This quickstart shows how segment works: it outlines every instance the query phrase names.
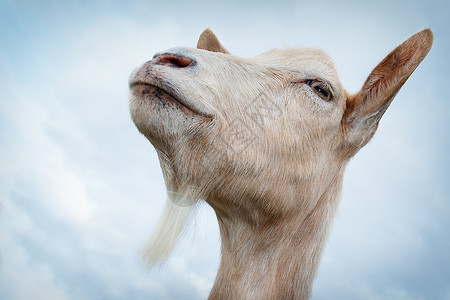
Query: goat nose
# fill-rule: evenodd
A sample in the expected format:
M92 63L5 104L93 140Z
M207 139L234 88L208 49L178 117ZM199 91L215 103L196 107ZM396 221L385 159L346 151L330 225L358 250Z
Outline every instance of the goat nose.
M191 66L195 64L195 62L193 59L183 55L174 53L161 53L163 54L158 54L153 57L153 61L157 64L167 65L168 66L178 68L185 68Z

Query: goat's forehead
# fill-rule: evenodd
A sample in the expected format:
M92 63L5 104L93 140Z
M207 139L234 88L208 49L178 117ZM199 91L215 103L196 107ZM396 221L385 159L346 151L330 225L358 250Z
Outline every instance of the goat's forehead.
M324 78L332 82L338 82L338 75L332 60L324 51L314 48L283 48L279 49L274 49L257 56L249 60L255 63L261 65L291 72L298 73L304 76L313 78L314 77Z
M315 62L319 62L324 64L331 68L335 68L333 62L329 56L322 50L314 48L282 48L278 49L273 49L261 54L257 56L252 59L253 61L258 62L262 64L281 65L294 65L297 63L301 63L305 61Z

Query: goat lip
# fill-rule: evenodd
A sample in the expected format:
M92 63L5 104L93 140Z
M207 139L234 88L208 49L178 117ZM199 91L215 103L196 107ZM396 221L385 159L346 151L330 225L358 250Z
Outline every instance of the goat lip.
M180 109L185 114L208 122L213 120L213 116L202 112L183 101L181 97L174 96L174 94L169 92L168 90L158 85L140 81L130 82L130 90L135 94L139 95L139 97L149 97L153 96L163 101L171 103Z

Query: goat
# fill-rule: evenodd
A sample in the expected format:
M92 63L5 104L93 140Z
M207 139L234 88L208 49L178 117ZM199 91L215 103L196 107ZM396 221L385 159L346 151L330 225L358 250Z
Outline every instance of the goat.
M159 158L168 194L164 212L145 252L149 266L161 264L169 255L198 201L202 199L214 209L218 221L221 238L221 262L209 299L308 299L311 294L311 287L340 197L345 165L373 136L380 120L398 91L430 50L433 40L432 31L426 29L412 36L390 53L372 71L358 93L350 94L342 87L331 59L322 50L289 48L275 49L249 59L232 56L209 28L200 35L196 49L186 48L174 48L158 53L149 61L133 72L130 78L130 114L137 128L154 146Z

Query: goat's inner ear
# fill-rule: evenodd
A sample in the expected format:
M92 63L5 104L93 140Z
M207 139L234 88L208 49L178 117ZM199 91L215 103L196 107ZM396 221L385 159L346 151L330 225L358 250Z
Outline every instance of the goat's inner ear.
M218 52L222 53L229 54L228 50L220 43L217 37L213 32L211 29L208 28L204 30L200 36L197 44L197 48L214 52Z
M431 30L426 29L409 38L390 53L375 67L368 77L360 91L356 94L347 98L347 108L342 122L343 130L346 134L346 143L348 147L352 149L350 156L353 155L371 139L376 130L378 123L398 91L428 53L432 45L433 37Z

